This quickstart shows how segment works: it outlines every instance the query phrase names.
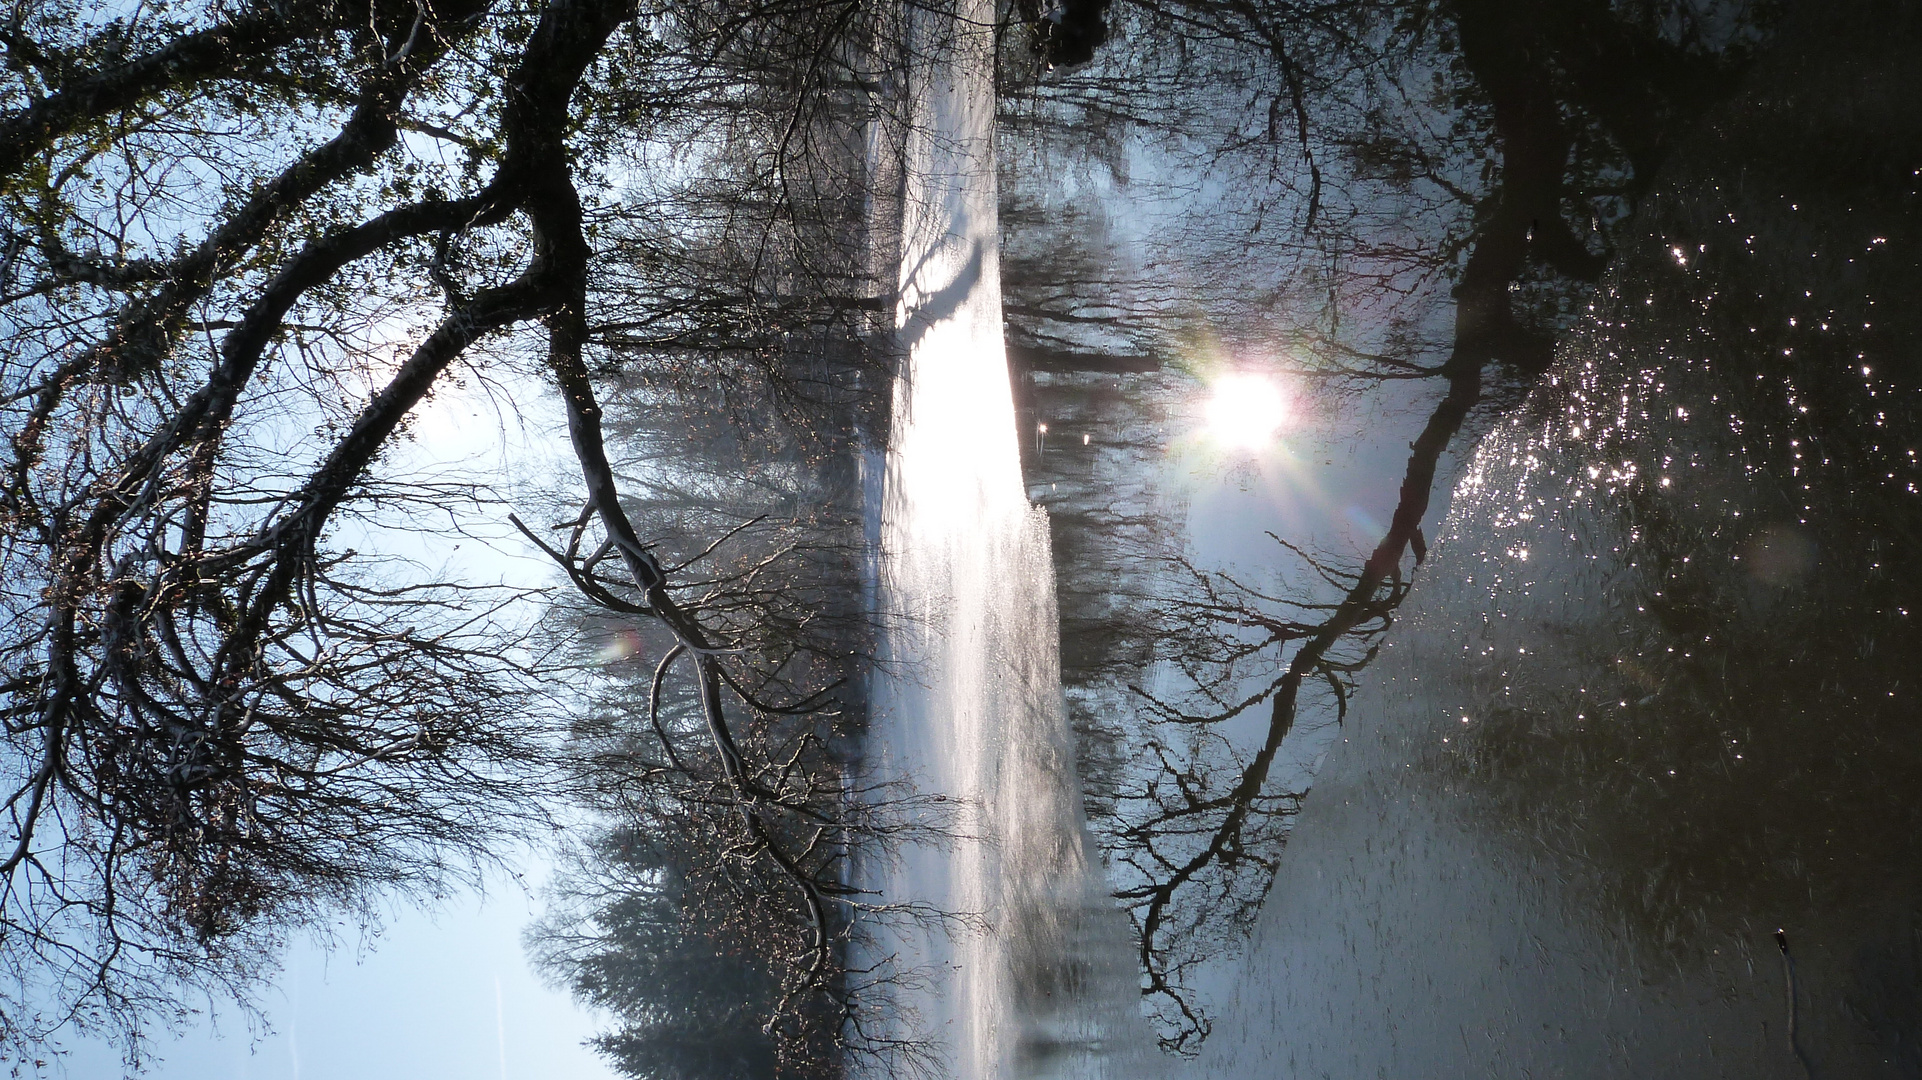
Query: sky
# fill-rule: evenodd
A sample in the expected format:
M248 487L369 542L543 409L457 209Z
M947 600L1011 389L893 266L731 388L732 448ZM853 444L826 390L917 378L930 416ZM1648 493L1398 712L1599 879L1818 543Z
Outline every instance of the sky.
M520 932L538 914L538 899L528 886L502 875L489 882L485 895L464 891L435 913L406 908L394 914L377 940L363 945L356 930L344 928L333 951L307 941L291 951L275 988L262 998L273 1030L255 1040L241 1017L224 1014L176 1039L157 1037L153 1045L162 1062L145 1075L160 1080L607 1080L616 1074L582 1044L597 1028L595 1017L574 1007L567 994L542 986L524 961ZM117 1051L102 1043L77 1043L49 1074L88 1080L124 1075ZM538 870L522 872L534 884L545 874Z

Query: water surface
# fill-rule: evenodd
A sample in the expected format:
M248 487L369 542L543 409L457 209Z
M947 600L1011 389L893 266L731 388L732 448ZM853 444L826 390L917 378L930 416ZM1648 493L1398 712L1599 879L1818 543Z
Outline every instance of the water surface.
M1217 1077L1922 1077L1922 587L1922 312L1922 204L1922 48L1912 13L1845 19L1827 11L1794 27L1665 177L1586 325L1562 348L1555 371L1481 443L1409 606L1309 801L1268 901L1236 1008L1203 1065Z

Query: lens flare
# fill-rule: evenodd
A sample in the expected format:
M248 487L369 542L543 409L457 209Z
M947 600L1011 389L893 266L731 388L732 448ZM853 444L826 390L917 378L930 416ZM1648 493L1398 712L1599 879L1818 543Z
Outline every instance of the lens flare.
M1280 388L1272 379L1258 374L1237 373L1223 376L1215 382L1214 393L1207 405L1205 413L1208 430L1215 439L1228 446L1257 450L1270 445L1287 419L1287 404Z
M615 634L598 652L597 661L603 664L610 664L641 653L643 646L640 636L632 630L624 630Z

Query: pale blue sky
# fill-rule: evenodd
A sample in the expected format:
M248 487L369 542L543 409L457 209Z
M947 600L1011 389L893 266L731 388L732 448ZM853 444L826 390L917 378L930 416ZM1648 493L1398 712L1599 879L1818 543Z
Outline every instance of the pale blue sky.
M402 909L370 948L360 949L358 932L346 928L332 952L306 942L293 950L274 990L262 997L274 1031L254 1041L241 1018L223 1013L217 1030L204 1023L177 1039L158 1038L153 1045L163 1060L146 1075L161 1080L608 1080L616 1074L581 1043L596 1030L595 1018L575 1008L567 995L543 987L526 965L520 943L521 932L538 911L539 901L521 884L503 876L490 883L485 901L472 892L460 893L438 914ZM103 1044L82 1043L50 1075L90 1080L124 1075L117 1052Z

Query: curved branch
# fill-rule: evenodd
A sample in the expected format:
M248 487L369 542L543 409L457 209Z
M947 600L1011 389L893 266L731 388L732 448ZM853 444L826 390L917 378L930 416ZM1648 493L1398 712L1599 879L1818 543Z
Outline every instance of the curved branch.
M264 7L227 22L181 37L164 47L112 67L75 78L64 78L55 93L0 118L0 176L13 176L33 156L80 127L163 92L212 79L237 76L262 66L272 50L338 25L347 25L361 13L346 4L334 5L295 5L306 16L331 9L341 11L341 21L289 18L283 9ZM110 54L118 49L122 31L109 29L80 51ZM29 54L41 56L41 70L66 67L36 48ZM9 33L9 52L18 52L28 43Z

